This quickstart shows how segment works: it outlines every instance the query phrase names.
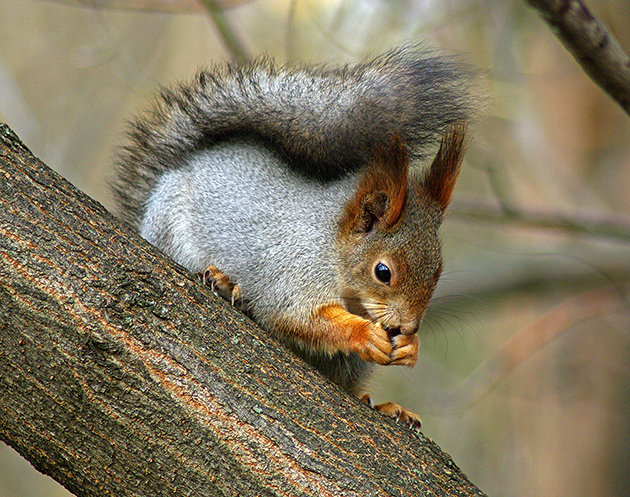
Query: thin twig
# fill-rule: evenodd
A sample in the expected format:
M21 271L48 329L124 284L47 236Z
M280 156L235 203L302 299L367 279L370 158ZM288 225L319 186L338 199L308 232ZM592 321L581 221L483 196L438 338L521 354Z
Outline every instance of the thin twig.
M229 24L224 14L224 10L219 1L215 0L200 0L211 17L226 47L236 61L243 62L249 58L248 52L241 40L239 39L234 30Z
M526 0L528 4L538 12L550 26L552 30L591 78L630 115L630 58L616 39L607 29L589 10L581 0Z
M174 13L203 12L204 8L198 0L47 0L52 2L82 7L97 9L134 10L149 12L167 12ZM219 0L218 3L222 9L226 10L253 1L251 0Z
M459 199L454 201L449 211L451 217L463 217L476 220L518 225L540 229L549 229L593 237L610 239L627 243L630 242L630 216L617 215L606 213L597 213L589 211L567 213L549 210L539 211L513 206L506 208L477 199L465 200Z

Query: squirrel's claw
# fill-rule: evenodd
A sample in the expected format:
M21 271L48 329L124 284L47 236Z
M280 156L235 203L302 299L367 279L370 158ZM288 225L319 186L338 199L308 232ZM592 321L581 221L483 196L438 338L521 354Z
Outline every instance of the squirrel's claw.
M419 347L419 341L417 335L398 335L390 337L387 331L381 325L369 322L366 329L367 333L363 345L360 350L356 350L363 359L367 361L383 365L402 365L411 367L415 365L417 359Z
M201 273L197 273L203 283L210 286L218 295L231 302L233 306L241 302L242 296L240 288L237 284L233 283L231 279L220 271L217 267L210 265Z
M420 417L414 413L393 402L387 402L374 406L369 394L364 394L360 400L371 408L393 419L398 423L406 424L408 428L420 432L422 424Z

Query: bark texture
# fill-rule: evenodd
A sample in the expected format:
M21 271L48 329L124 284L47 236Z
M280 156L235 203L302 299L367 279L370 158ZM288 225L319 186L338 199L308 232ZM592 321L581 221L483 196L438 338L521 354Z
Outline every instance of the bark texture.
M8 127L0 124L0 438L21 453L41 472L50 475L76 495L112 496L169 495L343 496L420 495L459 496L483 495L431 440L416 434L373 411L327 381L185 271L34 157Z

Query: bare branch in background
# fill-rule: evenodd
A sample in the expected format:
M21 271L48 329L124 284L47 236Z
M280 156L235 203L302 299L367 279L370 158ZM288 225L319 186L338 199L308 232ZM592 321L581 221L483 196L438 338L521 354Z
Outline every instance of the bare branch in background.
M199 0L203 5L210 16L220 35L226 48L234 60L241 62L246 61L249 57L248 52L243 43L239 38L233 28L229 23L224 14L224 2L215 0Z
M541 229L548 229L562 231L570 233L625 242L630 242L630 217L605 213L597 213L590 211L576 212L554 211L548 210L538 211L521 207L496 205L479 199L461 200L453 201L450 213L453 216L497 223L506 223Z
M152 12L184 13L207 12L210 16L226 49L234 60L243 62L249 58L248 51L224 15L224 11L251 1L252 0L89 0L51 0L55 2L76 6L104 9L134 10Z
M205 8L199 0L47 0L52 2L65 4L75 6L102 9L136 10L154 12L187 13L204 12ZM253 0L219 0L216 2L221 9L230 9L252 1Z
M586 73L624 109L626 113L630 115L630 58L618 41L598 20L580 0L527 0L528 4L539 12L567 49L580 64Z

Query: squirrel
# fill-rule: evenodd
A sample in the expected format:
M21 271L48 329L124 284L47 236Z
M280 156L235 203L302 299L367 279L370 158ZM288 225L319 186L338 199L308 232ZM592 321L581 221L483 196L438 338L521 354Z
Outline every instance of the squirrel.
M278 66L268 58L242 64L226 64L199 71L193 82L163 89L151 111L131 123L127 143L117 154L117 175L111 186L121 217L135 227L144 238L191 271L202 275L214 288L335 383L359 395L373 364L413 366L417 360L419 341L416 333L442 270L439 228L453 191L467 143L466 130L472 111L467 68L451 59L411 46L403 46L363 63L341 66ZM373 408L419 429L420 417L395 404L389 402ZM368 395L361 399L372 405ZM429 168L417 167L430 161Z

